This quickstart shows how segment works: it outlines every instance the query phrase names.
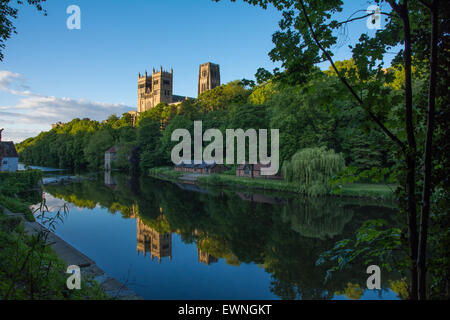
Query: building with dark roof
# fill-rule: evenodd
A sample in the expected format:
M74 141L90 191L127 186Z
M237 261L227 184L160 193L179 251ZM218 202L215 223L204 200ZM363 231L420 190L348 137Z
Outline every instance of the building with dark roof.
M111 169L112 162L117 160L117 156L118 148L115 146L110 147L105 153L105 162L104 166L106 171L110 171Z
M4 171L13 172L17 171L18 167L18 156L14 143L11 141L0 141L0 171Z
M196 173L201 174L206 174L219 173L224 171L228 168L225 165L221 164L214 163L210 163L203 161L199 164L195 164L193 161L189 160L185 161L183 161L179 164L174 166L174 170L180 172Z
M240 164L236 169L236 176L243 177L257 178L266 179L277 179L282 180L283 178L282 174L280 172L276 175L262 175L261 173L261 169L264 168L269 168L271 164L260 164L262 163L255 164L251 164L246 162L245 164Z

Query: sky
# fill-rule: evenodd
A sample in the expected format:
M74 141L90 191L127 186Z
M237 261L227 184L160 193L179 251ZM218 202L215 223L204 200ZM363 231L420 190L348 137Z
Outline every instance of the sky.
M18 19L13 20L18 32L6 42L5 57L0 64L0 128L5 128L2 140L18 142L51 129L51 124L59 121L67 122L75 118L88 118L101 121L112 114L120 115L131 110L136 110L138 73L151 72L152 68L174 69L174 94L185 96L197 97L198 65L207 62L219 63L222 83L244 78L253 79L257 69L261 67L271 70L282 65L270 61L268 54L273 47L272 34L277 31L281 13L271 6L265 10L240 1L221 0L218 4L211 0L109 0L47 0L44 5L48 16L27 5L20 6ZM353 23L348 29L346 37L333 49L336 60L350 59L351 55L348 45L356 42L362 32L375 33L366 27L366 20ZM344 20L357 10L366 10L373 2L365 0L346 0L341 15ZM81 8L81 29L68 30L66 22L70 15L66 11L71 4Z

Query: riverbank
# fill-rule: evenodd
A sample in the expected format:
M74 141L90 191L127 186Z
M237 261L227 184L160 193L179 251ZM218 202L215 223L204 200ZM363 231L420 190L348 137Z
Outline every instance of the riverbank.
M149 174L151 177L167 181L176 182L190 183L207 186L224 186L258 190L277 191L299 193L300 189L298 185L283 180L259 179L240 177L228 174L219 174L205 175L189 174L175 171L170 167L159 167L150 169ZM395 196L394 191L396 186L392 185L364 183L354 183L344 185L329 195L333 196L344 197L352 197L387 200L394 200Z
M0 172L0 261L4 262L0 266L0 299L7 300L38 299L55 300L66 299L70 300L85 299L123 299L128 300L141 299L138 295L100 269L95 262L76 249L53 233L51 223L47 227L37 222L30 206L39 203L37 207L42 209L46 206L42 199L42 185L58 183L66 184L82 181L86 178L71 176L59 176L49 179L44 178L41 170L27 170L16 172ZM81 275L81 290L69 290L65 282L69 276L66 272L69 265L75 265L80 267Z
M105 300L109 299L128 300L138 300L142 298L124 285L106 273L91 259L49 230L44 226L38 222L26 219L24 214L14 213L5 208L0 207L0 232L3 232L2 238L10 237L10 244L18 243L22 246L29 247L27 252L13 259L24 260L22 267L30 262L29 269L30 272L36 268L29 256L38 256L42 253L46 253L40 256L39 265L48 265L48 268L53 265L54 273L52 278L45 279L45 287L50 287L58 293L62 293L62 297L57 294L45 296L45 299L84 299ZM81 284L82 290L68 290L66 286L65 281L70 275L65 273L66 268L72 265L79 266L81 273ZM13 288L17 286L27 287L18 279L4 279L5 283L10 282L8 285ZM9 295L8 299L19 299L24 298L33 299L34 296ZM35 242L40 238L45 238L43 252L39 252L39 242ZM3 250L8 251L8 241L5 241ZM34 289L39 292L46 289L38 286ZM15 272L20 270L9 270ZM1 273L7 270L0 270ZM43 279L36 279L37 282ZM39 299L39 295L34 298Z

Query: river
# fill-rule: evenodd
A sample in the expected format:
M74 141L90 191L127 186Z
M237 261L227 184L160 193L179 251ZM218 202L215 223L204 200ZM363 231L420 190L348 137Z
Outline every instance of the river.
M44 196L50 209L54 214L66 203L69 211L55 231L59 236L95 261L98 266L146 299L399 299L402 294L400 276L382 269L381 290L367 290L367 266L363 262L357 263L350 268L334 273L328 281L324 281L328 266L315 266L320 253L332 248L338 240L354 237L355 232L365 220L382 218L393 224L396 216L395 204L371 200L326 197L310 198L284 193L252 192L236 189L218 189L171 183L148 178L133 178L118 174L92 174L79 181L68 183L51 183L44 186ZM55 177L55 173L46 172L47 179Z

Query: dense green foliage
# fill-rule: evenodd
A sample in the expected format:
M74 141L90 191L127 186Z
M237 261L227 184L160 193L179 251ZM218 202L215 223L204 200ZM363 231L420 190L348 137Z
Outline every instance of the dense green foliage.
M282 162L291 159L293 155L302 149L314 147L324 147L344 155L346 164L365 170L374 167L392 167L390 148L385 148L386 139L382 133L373 128L364 127L364 114L361 108L356 107L340 82L333 76L325 72L314 70L307 83L296 86L287 86L271 80L249 88L244 86L242 81L234 81L203 93L198 99L185 101L177 105L169 105L162 103L140 115L135 126L130 114L126 113L120 118L114 115L101 123L87 119L75 119L70 122L22 142L17 146L21 161L29 164L78 170L103 168L104 162L104 152L112 146L119 146L118 159L114 165L116 169L129 170L132 166L129 155L135 153L139 160L139 167L144 174L154 167L171 164L170 160L171 150L179 142L171 141L172 132L180 127L190 131L193 137L193 121L202 120L203 131L212 128L218 128L225 138L225 129L280 129L280 158ZM351 68L353 63L341 64ZM394 94L394 88L386 89Z
M291 159L284 164L283 169L283 175L287 181L295 183L303 188L303 193L310 195L321 195L329 193L331 186L330 181L332 177L342 171L345 167L345 160L341 154L337 154L332 150L327 150L324 148L307 148L300 151L293 155Z
M379 19L384 20L384 25L373 34L361 29L358 43L351 46L354 63L337 62L333 59L335 47L346 33L340 31L356 21L369 19L368 15L363 10L355 11L348 20L342 20L343 0L242 0L265 9L271 4L282 13L279 30L272 37L274 47L269 54L272 60L280 62L284 70L275 69L273 78L291 86L304 84L310 81L316 64L326 61L331 65L329 75L334 74L351 97L352 111L359 107L364 109L363 128L379 128L388 138L393 159L400 213L406 220L402 231L405 236L399 246L409 252L408 257L399 268L410 268L409 298L424 300L430 297L448 297L450 285L450 259L435 255L430 256L429 243L445 241L448 248L448 233L442 231L450 227L448 210L438 205L448 201L449 177L448 155L450 150L448 123L449 114L448 67L450 59L449 42L450 2L435 0L377 0L375 5L385 5L384 11ZM355 151L359 153L364 152L370 147L368 155L379 157L380 146L388 146L377 141L378 148L365 139L358 139ZM426 274L437 265L441 266L437 270L444 271L443 264L448 266L439 278L435 269L430 272L436 276L434 284L430 287ZM389 69L385 69L385 62L394 48L395 56ZM368 167L372 165L371 161L355 161L353 165ZM380 236L397 233L387 230L374 230ZM265 79L271 73L267 71L259 69L258 74ZM445 228L435 225L436 221L444 222ZM433 234L428 231L433 228L442 232ZM362 233L371 232L370 228L363 228ZM447 253L438 244L440 254ZM355 252L355 247L346 249ZM390 240L384 240L387 246ZM357 251L364 255L365 251Z
M42 172L38 170L28 170L24 171L11 173L7 172L0 172L0 207L2 206L15 213L20 213L25 214L26 219L30 221L34 221L34 217L29 206L40 201L41 197L41 193L37 189L42 178Z

